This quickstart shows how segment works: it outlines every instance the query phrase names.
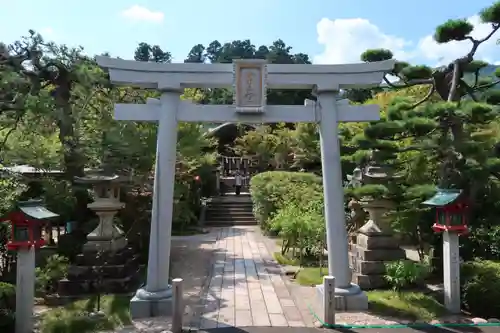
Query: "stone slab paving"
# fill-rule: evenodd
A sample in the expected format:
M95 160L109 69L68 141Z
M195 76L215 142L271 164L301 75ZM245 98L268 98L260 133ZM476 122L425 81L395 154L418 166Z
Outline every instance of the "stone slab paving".
M214 247L216 251L208 288L202 297L201 316L199 323L199 329L208 329L228 327L246 327L250 326L303 327L307 326L301 312L289 292L280 274L280 269L274 262L262 239L252 232L252 227L245 227L239 226L220 228Z
M302 328L288 327L290 328L280 327L255 327L235 328L237 327L201 330L198 333L210 333L208 332L217 333L319 333L323 332L338 333L423 333L421 332L430 333L456 333L463 332L472 333L470 332L479 333L500 333L500 327L480 327L466 328L468 327L460 328L445 328L429 326L421 329L409 328L394 329L390 328L357 329L332 329Z

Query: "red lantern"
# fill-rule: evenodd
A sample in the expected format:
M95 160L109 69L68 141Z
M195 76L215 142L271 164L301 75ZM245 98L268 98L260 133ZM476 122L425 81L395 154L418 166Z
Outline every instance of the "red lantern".
M453 231L460 235L468 233L467 219L468 205L462 197L462 190L448 190L438 189L436 195L422 204L434 207L436 208L435 222L431 228L437 233L448 231Z
M0 222L6 222L11 224L11 234L7 246L8 250L28 249L32 246L38 248L45 245L45 241L42 237L42 230L49 218L57 217L58 215L48 210L42 206L42 200L29 200L31 201L19 202L18 205L18 209L8 214L0 220Z
M200 178L197 174L194 178L195 181L198 182L200 181Z

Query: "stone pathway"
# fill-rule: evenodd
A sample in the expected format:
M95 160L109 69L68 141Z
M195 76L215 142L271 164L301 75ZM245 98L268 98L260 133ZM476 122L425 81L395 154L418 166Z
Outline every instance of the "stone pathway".
M281 277L281 269L274 262L264 243L252 231L252 227L227 227L220 229L214 248L216 252L208 287L201 299L201 310L198 328L205 329L226 327L267 326L292 327L306 327L306 321Z

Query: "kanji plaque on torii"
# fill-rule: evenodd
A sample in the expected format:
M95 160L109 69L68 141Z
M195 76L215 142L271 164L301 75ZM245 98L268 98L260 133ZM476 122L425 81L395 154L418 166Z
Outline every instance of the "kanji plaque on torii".
M264 112L266 103L267 79L267 66L265 60L257 59L240 59L236 60L233 60L233 100L237 112L242 113L255 113Z

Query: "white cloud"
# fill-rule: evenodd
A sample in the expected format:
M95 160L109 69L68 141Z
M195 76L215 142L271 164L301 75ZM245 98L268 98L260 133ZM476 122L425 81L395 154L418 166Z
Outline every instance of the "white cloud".
M402 38L385 34L375 25L365 19L360 18L331 20L324 18L317 23L318 42L324 45L325 49L323 53L315 57L315 63L345 63L360 62L359 57L366 49L377 48L386 48L395 52L395 56L399 59L407 58L405 47L409 45L409 42Z
M324 46L324 51L314 58L315 63L351 63L360 61L359 57L361 53L368 49L375 48L385 48L391 50L397 59L418 63L425 63L433 66L448 63L452 60L464 55L470 50L470 42L466 41L443 44L437 44L433 39L432 34L423 37L417 41L410 41L402 37L386 34L368 20L359 18L331 20L324 18L317 23L318 42ZM476 55L476 59L481 59L493 63L500 61L500 57L497 56L496 39L494 35L490 40L481 45ZM478 16L473 16L468 19L475 27L472 37L483 38L491 31L490 25L480 23Z
M52 40L57 37L57 35L53 29L54 28L48 27L44 27L38 31L42 36L45 39Z
M164 14L160 11L154 11L144 7L138 5L134 5L121 12L121 15L125 18L134 21L146 21L151 22L158 23L162 22L164 18Z

